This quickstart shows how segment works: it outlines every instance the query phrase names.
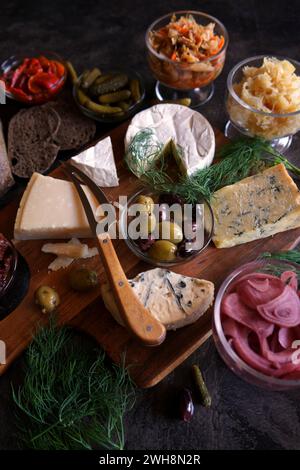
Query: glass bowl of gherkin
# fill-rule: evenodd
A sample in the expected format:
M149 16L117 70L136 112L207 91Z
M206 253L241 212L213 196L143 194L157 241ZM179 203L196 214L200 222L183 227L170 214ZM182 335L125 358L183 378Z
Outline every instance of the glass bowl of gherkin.
M77 105L83 114L97 121L105 123L113 123L122 121L128 118L137 112L140 108L145 96L145 88L141 76L136 72L130 69L122 70L111 70L107 67L100 66L86 71L78 77L73 87L73 96Z

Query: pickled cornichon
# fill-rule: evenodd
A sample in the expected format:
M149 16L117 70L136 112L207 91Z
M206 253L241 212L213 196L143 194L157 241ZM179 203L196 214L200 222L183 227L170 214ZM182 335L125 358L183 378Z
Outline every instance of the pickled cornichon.
M78 77L77 73L74 67L70 61L67 61L66 64L67 69L72 82L74 85L77 82L78 78Z
M140 85L139 80L135 79L130 79L126 73L108 72L103 74L99 68L95 67L91 70L86 70L78 80L71 69L70 72L75 88L76 97L79 104L96 115L108 117L116 115L116 119L126 115L134 104L140 100L141 96Z
M117 91L126 86L128 82L128 76L125 74L115 74L110 78L101 83L95 83L90 89L91 93L96 96Z
M93 111L100 114L114 114L118 113L123 114L123 110L119 107L115 107L107 105L103 105L96 103L93 101L89 99L88 102L86 102L85 106L92 111Z
M137 79L133 79L131 80L130 81L130 87L131 95L134 101L134 102L138 102L141 98L140 87L139 82Z
M126 90L122 90L111 93L105 94L99 96L99 102L102 104L107 104L116 103L120 101L126 100L126 99L130 98L131 94L131 92L130 91L125 89Z
M96 67L89 71L86 76L82 77L81 84L82 88L84 89L88 89L95 81L101 74L101 71Z
M131 106L131 102L129 101L121 101L115 104L117 105L117 106L121 108L122 108L123 111L127 111L130 107Z
M178 104L180 105L189 107L191 104L191 98L178 98L180 99L169 100L157 101L158 104L164 103L167 104Z
M86 106L88 101L90 101L88 96L79 88L77 90L77 95L79 103L83 106Z

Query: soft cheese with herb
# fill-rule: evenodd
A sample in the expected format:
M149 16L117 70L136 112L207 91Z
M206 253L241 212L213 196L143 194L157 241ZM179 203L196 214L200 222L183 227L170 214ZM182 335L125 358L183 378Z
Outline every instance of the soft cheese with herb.
M213 161L215 150L215 139L213 129L207 120L199 113L184 106L175 104L158 104L137 114L132 120L128 128L125 139L125 150L128 151L131 143L137 133L144 129L152 129L156 140L163 145L168 143L171 138L182 151L177 154L181 161L176 161L184 175L191 175L196 171L204 168L210 165ZM149 155L151 159L154 153L150 151Z
M215 192L211 201L215 221L213 241L217 248L230 247L265 237L294 228L300 227L300 193L296 185L283 164L280 164L267 169L260 173L246 178L232 185L226 186Z
M214 297L214 285L212 282L185 276L160 268L157 268L141 273L129 282L133 290L139 299L155 318L163 324L170 330L174 330L195 322L212 305ZM101 290L104 302L107 308L117 321L122 325L122 322L111 290L109 284L103 284Z
M114 187L119 185L119 184L111 140L109 136L100 141L94 146L90 147L71 159L72 164L81 170L95 182L98 186L107 187Z

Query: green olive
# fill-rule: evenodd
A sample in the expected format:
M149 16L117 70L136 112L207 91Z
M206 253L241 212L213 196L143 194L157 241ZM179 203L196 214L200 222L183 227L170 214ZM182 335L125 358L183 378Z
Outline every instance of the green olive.
M48 286L41 286L35 291L34 298L35 298L35 302L41 309L43 313L51 313L57 308L60 303L60 299L58 294L55 289L52 288Z
M85 268L80 268L71 271L69 275L69 283L72 289L76 291L83 292L91 289L98 285L98 277L96 272L92 270Z
M141 207L140 210L144 212L152 213L154 209L154 202L152 198L148 196L142 195L141 195L137 198L136 203L138 204L145 207Z
M156 225L156 219L154 215L154 213L153 215L152 213L148 215L148 233L152 233L155 229Z
M177 248L176 245L166 240L157 240L150 248L148 252L149 256L159 261L172 261L177 258L176 257Z
M139 218L140 224L140 234L143 238L147 238L149 233L150 234L155 230L156 226L156 219L154 215L154 214L145 212L140 214Z
M166 220L159 223L159 235L161 239L163 239L168 240L173 243L176 244L180 243L183 239L183 235L181 227L177 224Z

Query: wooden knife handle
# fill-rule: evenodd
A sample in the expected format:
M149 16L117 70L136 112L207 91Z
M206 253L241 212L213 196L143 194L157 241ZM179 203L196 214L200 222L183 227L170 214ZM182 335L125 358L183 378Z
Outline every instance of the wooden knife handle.
M124 323L133 334L144 344L150 346L156 346L160 344L164 341L166 333L165 327L159 321L155 319L143 305L134 293L128 281L117 256L110 237L106 232L102 234L98 234L99 250L105 269L107 277L113 291L119 311Z

